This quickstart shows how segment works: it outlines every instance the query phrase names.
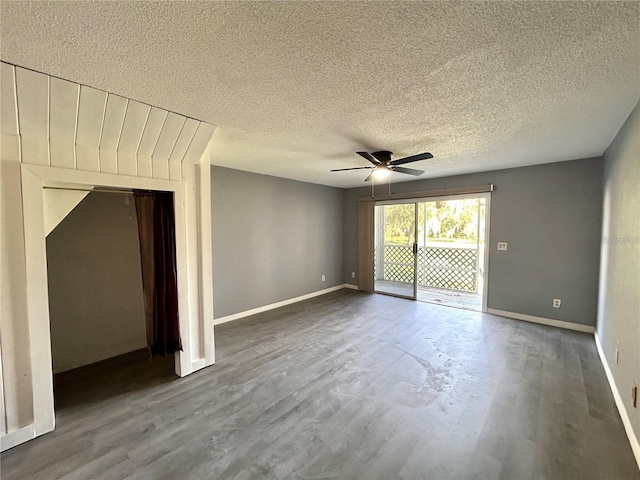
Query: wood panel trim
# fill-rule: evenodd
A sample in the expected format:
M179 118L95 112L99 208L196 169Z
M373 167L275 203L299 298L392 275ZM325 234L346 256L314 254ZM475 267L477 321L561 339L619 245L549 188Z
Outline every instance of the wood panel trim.
M3 367L2 350L1 337L0 339L0 434L4 435L7 431L7 421L5 403L4 382Z
M212 251L209 247L212 243L211 188L210 148L207 146L198 166L196 173L199 194L197 198L198 203L197 207L199 236L198 248L199 258L200 292L199 296L201 317L201 323L203 330L204 349L203 353L205 357L207 366L215 363L213 284Z
M33 409L34 429L36 436L53 430L55 426L50 330L49 321L49 304L47 278L47 268L42 189L43 184L42 179L24 164L21 170L26 271L27 299L27 315L32 378Z
M23 443L36 437L35 429L33 425L29 425L16 430L12 431L0 436L0 451L3 452Z

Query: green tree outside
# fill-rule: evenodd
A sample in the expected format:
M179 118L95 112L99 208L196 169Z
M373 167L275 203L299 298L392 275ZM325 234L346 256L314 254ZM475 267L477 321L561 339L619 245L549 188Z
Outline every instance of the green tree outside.
M419 237L423 239L425 227L428 242L439 242L478 243L478 220L483 222L484 218L478 219L478 199L465 199L457 200L422 202L418 204ZM387 205L384 210L385 220L385 244L406 245L414 243L415 220L413 204ZM483 207L480 211L481 217L485 216Z

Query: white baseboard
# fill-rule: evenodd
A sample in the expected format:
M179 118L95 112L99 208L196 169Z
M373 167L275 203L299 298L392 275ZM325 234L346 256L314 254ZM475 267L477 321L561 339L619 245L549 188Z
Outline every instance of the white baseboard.
M498 316L540 324L557 327L565 329L595 334L595 328L591 326L557 320L517 313L488 308L487 313Z
M264 312L302 301L318 296L346 288L346 284L341 284L336 286L325 289L300 296L260 307L215 319L214 320L214 326L249 316Z
M35 427L33 424L21 428L17 430L10 432L0 436L0 451L4 452L5 451L34 438L35 438Z
M639 470L640 468L640 444L631 425L631 421L621 396L614 379L612 372L610 368L597 332L594 335L597 349L613 394L615 402L619 412L626 432L634 454Z
M358 290L358 286L353 284L346 284L348 283L344 284L345 288L356 290Z

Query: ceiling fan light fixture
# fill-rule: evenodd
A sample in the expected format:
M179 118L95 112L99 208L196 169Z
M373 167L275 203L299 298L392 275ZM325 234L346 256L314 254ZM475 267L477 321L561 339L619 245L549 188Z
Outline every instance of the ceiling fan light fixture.
M355 167L336 169L332 169L331 172L357 170L369 170L372 172L366 177L365 182L377 179L384 179L389 177L392 171L398 173L419 176L425 171L399 166L406 164L433 158L433 154L426 152L399 159L392 160L392 152L387 150L370 153L361 151L356 153L370 162L374 166Z
M391 172L389 168L385 166L381 165L373 169L372 175L376 178L380 179L385 178L389 176Z

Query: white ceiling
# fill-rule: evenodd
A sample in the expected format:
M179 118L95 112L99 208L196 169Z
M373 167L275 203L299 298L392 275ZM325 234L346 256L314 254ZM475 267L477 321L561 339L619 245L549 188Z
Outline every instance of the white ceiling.
M330 169L367 165L355 150L390 149L397 157L430 151L436 158L410 165L427 170L423 178L598 156L602 154L640 98L640 2L585 2L315 2L164 2L160 3L2 2L0 59L137 100L217 125L212 164L340 187L361 186L365 171L330 173ZM415 180L410 176L393 174L393 181Z

